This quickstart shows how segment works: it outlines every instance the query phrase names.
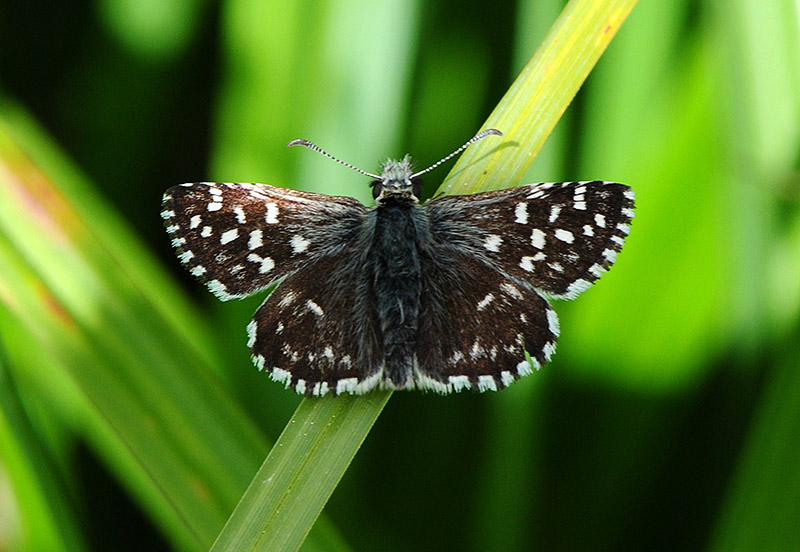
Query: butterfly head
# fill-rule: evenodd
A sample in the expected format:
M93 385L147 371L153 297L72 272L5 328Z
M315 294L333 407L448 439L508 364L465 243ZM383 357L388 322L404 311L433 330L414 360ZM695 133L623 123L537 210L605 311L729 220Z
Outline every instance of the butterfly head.
M380 177L371 183L373 190L373 196L377 203L379 204L388 198L407 199L417 202L421 193L419 181L414 175L410 158L407 154L402 160L397 161L389 159L383 166Z

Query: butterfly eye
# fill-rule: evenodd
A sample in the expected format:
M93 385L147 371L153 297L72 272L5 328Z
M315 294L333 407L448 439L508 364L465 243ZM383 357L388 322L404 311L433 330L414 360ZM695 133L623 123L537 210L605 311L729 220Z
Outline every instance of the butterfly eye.
M383 188L381 180L375 180L370 183L370 187L372 187L372 191L373 199L377 199L382 192ZM414 193L419 197L418 193Z
M412 192L414 196L418 199L421 197L421 193L422 181L420 178L415 178L411 180L412 188Z

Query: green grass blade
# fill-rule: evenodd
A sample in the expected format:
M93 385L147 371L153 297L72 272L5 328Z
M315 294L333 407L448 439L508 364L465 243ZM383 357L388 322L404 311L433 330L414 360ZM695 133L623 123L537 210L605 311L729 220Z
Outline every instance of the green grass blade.
M4 549L63 551L80 551L89 549L80 530L80 520L70 502L69 494L56 472L55 464L49 456L29 418L6 364L7 359L0 340L0 451L0 477L9 479L15 492L3 499L12 502L16 508L21 530L18 534L5 534L0 537L0 543ZM11 530L11 523L3 520L4 529ZM7 515L13 507L6 506L3 512ZM4 316L3 306L0 302L0 316Z
M798 316L800 304L800 213L797 208L798 173L797 154L800 143L800 32L797 3L779 2L756 5L745 0L715 3L728 55L727 78L731 92L726 96L729 126L722 132L729 144L728 189L727 218L737 222L726 229L726 239L733 243L731 271L726 328L730 335L737 381L760 386L763 368L769 370L725 495L708 548L713 551L771 551L797 550L800 540L800 479L798 470L800 455L800 388Z
M46 410L61 411L151 516L177 549L206 549L214 541L268 449L268 442L217 378L222 365L207 344L213 342L201 319L121 220L93 192L88 183L20 110L4 100L0 130L0 334L21 392L43 402ZM314 542L328 542L324 535Z
M304 400L300 406L215 544L215 550L252 550L259 549L294 550L299 546L391 394L382 392L358 398L347 397ZM533 158L532 151L538 150L626 15L634 4L634 0L601 2L577 0L567 6L541 47L485 125L503 129L506 134L501 148L495 139L489 138L467 150L441 188L447 192L467 193L498 186L502 182L516 182L523 176ZM456 185L456 181L470 182L470 186ZM489 170L490 179L483 178Z
M483 128L497 128L504 133L503 142L489 138L467 149L438 190L443 193L464 194L509 187L520 182L540 149L595 64L635 4L637 0L571 0L564 9L539 48L484 124Z
M800 392L800 371L797 364L798 351L796 346L778 365L765 390L742 454L709 549L715 552L746 551L778 552L797 548L800 523L800 479L797 474L800 455L800 401L796 400Z
M362 397L346 396L303 400L256 476L220 535L212 550L219 551L274 550L289 551L298 549L389 398L392 392L374 392Z
M62 399L60 390L50 387L50 380L71 379L89 401L79 420L83 433L176 542L191 548L209 546L257 466L259 451L267 449L267 443L216 381L207 351L191 342L207 332L198 327L185 331L197 317L178 295L168 299L165 292L175 288L149 261L147 254L109 210L100 204L80 177L57 164L64 161L21 113L12 114L13 126L0 121L0 233L4 242L0 291L6 314L0 326L28 334L27 346L13 348L26 356L12 365L24 370L17 379L39 385L55 405ZM189 318L172 324L174 313L182 313ZM45 369L58 372L53 377Z

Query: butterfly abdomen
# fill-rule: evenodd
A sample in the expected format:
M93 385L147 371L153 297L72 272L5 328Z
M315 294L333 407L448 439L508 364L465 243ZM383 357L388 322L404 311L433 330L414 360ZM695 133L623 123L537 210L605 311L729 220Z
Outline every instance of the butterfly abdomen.
M417 248L417 223L413 214L419 208L409 201L386 201L378 208L373 247L373 279L376 308L381 329L384 355L386 386L400 388L412 386L413 362L417 341L419 306L419 300L422 283L419 255Z

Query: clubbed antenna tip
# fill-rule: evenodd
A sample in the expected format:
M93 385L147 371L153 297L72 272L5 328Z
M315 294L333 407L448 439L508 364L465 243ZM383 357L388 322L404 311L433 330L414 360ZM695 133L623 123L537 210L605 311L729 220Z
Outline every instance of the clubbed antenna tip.
M325 151L308 140L302 139L296 139L291 141L287 145L287 147L301 145L320 153L329 158L366 176L379 180L380 176L363 170L353 165L339 159Z
M454 151L453 152L427 168L412 175L411 178L415 178L436 168L453 157L457 155L474 143L490 135L503 136L502 132L496 129L490 128L492 129L487 129L481 132L469 140L459 148Z

